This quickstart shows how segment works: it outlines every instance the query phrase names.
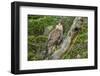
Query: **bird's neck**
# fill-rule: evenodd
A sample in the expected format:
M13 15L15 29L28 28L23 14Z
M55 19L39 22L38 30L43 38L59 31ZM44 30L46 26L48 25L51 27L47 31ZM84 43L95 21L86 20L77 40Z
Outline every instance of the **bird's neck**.
M59 26L56 26L56 29L63 30L63 28L60 24Z

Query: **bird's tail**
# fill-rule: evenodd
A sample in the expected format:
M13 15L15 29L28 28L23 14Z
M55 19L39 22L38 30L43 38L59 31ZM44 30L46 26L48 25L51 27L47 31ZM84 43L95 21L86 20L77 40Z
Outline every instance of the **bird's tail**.
M44 58L45 60L48 56L48 40L45 45L45 49Z

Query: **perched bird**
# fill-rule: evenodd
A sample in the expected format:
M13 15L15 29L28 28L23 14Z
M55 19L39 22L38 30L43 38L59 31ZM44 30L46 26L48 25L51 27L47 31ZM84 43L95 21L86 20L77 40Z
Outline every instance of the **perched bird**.
M60 44L63 38L63 26L61 22L59 22L55 27L49 34L47 44L47 55L51 55L52 54L54 50L54 46L56 46Z

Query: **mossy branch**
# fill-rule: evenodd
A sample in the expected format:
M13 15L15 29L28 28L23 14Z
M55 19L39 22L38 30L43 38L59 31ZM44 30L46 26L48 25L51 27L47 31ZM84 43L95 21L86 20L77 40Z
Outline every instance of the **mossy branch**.
M74 20L72 25L71 26L70 30L69 30L67 35L63 40L63 42L62 42L60 47L62 48L60 48L56 51L49 57L45 58L48 59L61 59L62 55L70 49L73 43L74 40L74 43L79 32L82 28L83 21L83 17L76 17Z

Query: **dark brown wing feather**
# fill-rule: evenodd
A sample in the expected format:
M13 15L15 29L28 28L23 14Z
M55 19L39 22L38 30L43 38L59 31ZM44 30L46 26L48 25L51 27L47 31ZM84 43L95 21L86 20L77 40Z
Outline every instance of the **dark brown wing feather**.
M49 46L55 44L59 39L61 35L61 30L57 29L56 29L52 31L51 31L49 35L48 42L48 44Z

